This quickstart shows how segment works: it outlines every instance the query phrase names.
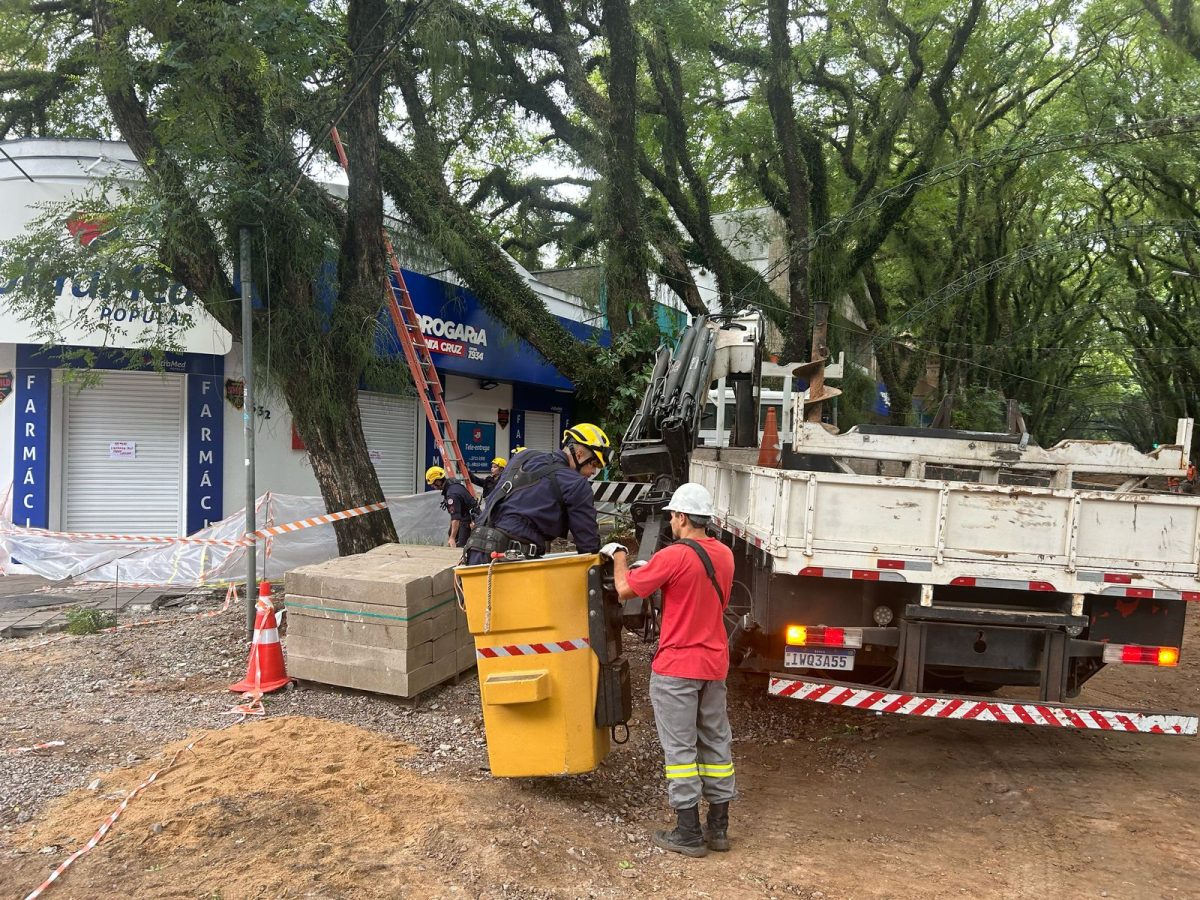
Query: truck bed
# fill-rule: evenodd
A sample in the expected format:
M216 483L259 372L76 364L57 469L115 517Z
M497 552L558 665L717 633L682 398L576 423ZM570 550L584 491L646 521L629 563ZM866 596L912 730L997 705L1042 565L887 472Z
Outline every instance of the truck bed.
M1200 600L1200 496L1043 488L767 468L695 455L691 462L691 479L705 485L714 496L719 526L771 556L776 574L824 574L938 585L975 585L1086 594L1115 593L1131 597Z

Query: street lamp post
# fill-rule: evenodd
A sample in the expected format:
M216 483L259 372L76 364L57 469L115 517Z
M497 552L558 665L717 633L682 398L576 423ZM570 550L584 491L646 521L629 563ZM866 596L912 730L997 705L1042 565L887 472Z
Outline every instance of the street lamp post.
M245 449L245 533L248 538L256 529L254 453L255 454L253 363L252 352L252 303L251 232L248 227L241 227L240 232L241 326L243 359L243 414ZM248 639L253 639L255 612L256 544L251 541L246 544L246 591L245 604Z

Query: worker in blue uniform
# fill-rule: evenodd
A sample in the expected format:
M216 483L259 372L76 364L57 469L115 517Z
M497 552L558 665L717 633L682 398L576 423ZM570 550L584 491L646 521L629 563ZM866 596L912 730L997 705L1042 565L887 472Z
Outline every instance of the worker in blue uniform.
M579 553L596 553L601 546L590 479L611 461L611 445L604 431L591 423L581 423L564 431L562 450L547 452L525 449L513 456L496 486L482 503L471 539L467 544L466 565L486 564L494 554L515 551L530 558L542 556L552 541L570 534Z
M440 491L443 498L441 507L449 513L450 517L447 546L452 547L465 548L470 537L476 504L468 489L461 483L449 479L445 470L439 466L430 466L426 472L426 481L428 485Z
M502 476L507 463L506 458L497 457L491 460L489 473L485 476L481 476L474 473L468 473L471 482L482 489L482 497L486 498L496 486Z

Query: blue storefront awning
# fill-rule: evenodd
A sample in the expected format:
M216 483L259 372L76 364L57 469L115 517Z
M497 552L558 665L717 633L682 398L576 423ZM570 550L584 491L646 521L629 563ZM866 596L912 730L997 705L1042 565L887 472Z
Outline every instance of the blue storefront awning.
M478 299L466 288L420 274L404 271L404 277L435 365L439 371L473 378L526 383L563 390L572 390L574 386L523 339L515 335L484 309ZM385 308L380 314L376 352L382 356L401 356L402 351L388 312ZM560 323L583 344L592 342L607 346L612 338L608 330L556 316Z

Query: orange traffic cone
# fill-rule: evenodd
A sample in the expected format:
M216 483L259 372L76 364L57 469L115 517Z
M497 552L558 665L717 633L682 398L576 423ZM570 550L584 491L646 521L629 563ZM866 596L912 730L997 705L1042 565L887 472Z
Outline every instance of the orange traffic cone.
M229 690L237 693L252 692L260 694L277 690L287 685L292 680L287 676L271 594L271 587L269 581L262 581L259 586L259 596L256 606L257 613L252 644L249 657L247 675L242 681L230 686Z
M758 461L758 466L776 468L780 466L781 456L778 428L775 409L771 407L767 411L763 434Z

